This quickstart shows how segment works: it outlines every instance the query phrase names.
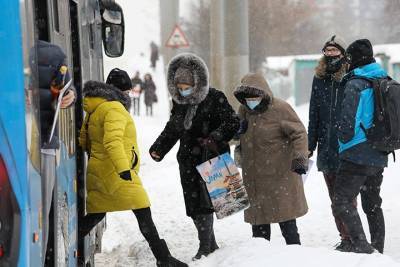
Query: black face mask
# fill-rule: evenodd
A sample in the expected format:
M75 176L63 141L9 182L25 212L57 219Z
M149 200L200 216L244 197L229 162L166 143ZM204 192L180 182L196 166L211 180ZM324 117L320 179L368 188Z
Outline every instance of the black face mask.
M333 74L340 70L340 69L342 66L346 61L345 57L340 58L340 54L339 56L325 56L326 64L327 64L326 68L326 72L329 74Z

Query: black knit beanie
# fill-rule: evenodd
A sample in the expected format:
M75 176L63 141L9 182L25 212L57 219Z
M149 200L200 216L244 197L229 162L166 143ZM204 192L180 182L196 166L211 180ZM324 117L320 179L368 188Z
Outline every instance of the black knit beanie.
M114 68L114 69L110 71L109 75L108 75L106 83L112 85L117 88L121 90L121 91L125 91L131 89L132 87L131 79L130 78L126 71L116 68Z
M359 67L370 64L375 62L375 60L373 56L373 50L371 42L367 39L360 39L355 41L351 44L349 46L346 50L346 56L348 61L350 65L350 70L352 70Z

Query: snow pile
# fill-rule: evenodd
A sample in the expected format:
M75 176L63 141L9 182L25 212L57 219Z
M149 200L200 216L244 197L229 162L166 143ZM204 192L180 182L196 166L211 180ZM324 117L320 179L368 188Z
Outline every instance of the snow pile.
M247 239L228 248L222 248L207 258L203 258L200 262L196 262L190 266L204 267L208 266L229 267L233 266L237 267L262 266L283 266L328 267L352 267L356 266L369 267L375 267L380 266L391 267L400 266L387 256L383 256L377 253L372 255L358 254L353 253L345 255L343 253L334 251L324 248L313 248L295 245L291 246L276 245L272 245L267 241L258 238L256 239Z

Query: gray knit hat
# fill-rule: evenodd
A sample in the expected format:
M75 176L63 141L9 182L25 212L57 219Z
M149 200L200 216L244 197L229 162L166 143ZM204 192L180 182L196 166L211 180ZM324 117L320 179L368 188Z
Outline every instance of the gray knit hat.
M194 78L192 73L188 68L180 67L176 70L174 77L174 84L185 84L189 85L194 86Z
M323 50L327 47L329 46L333 46L337 48L341 51L344 56L345 52L345 51L347 47L347 43L346 42L343 38L337 35L334 35L328 39L324 45Z

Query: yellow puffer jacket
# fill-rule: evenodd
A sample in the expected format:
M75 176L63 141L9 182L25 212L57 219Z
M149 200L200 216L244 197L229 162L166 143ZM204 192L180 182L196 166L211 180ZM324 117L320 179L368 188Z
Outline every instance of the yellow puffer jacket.
M140 162L139 159L139 152L136 137L136 131L134 123L130 115L119 101L109 101L102 97L90 97L86 96L84 99L84 109L87 113L80 134L80 145L89 153L89 158L86 181L87 197L86 203L88 213L97 213L115 211L140 209L149 207L150 203L146 192L143 187L140 179L138 175ZM120 178L119 173L130 169L132 181L127 181Z

